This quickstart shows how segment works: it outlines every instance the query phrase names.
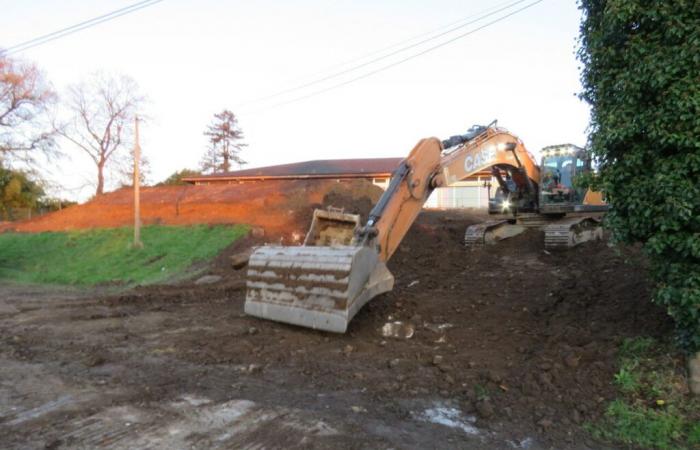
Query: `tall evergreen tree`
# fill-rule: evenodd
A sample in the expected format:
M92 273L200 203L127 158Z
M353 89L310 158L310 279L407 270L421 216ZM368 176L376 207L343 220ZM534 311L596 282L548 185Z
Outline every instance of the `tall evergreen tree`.
M234 113L226 109L221 112L214 115L214 119L203 134L209 138L209 147L203 157L200 165L203 172L214 173L227 172L231 170L232 163L236 163L239 167L247 163L240 156L240 152L248 144L242 143L243 133L238 124L238 120Z

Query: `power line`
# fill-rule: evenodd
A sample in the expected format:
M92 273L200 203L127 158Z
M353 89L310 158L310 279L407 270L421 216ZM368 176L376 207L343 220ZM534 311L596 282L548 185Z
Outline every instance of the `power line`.
M305 95L272 105L268 107L257 111L262 111L293 103L307 99L344 86L371 76L399 65L435 50L486 28L534 6L544 0L536 0L536 1L500 17L474 29L461 34L441 43L428 48L419 52L356 77L320 90L315 91Z
M385 52L392 49L416 40L440 32L444 29L474 18L488 12L492 12L496 9L500 8L512 2L512 0L508 0L475 13L457 20L425 32L413 36L382 48L371 51L362 55L327 67L318 72L318 76L322 76L323 73L340 67L347 66L356 62L362 61L368 58ZM245 106L253 103L257 103L295 90L301 89L304 86L295 86L266 96L246 101L238 106ZM392 55L384 55L387 57Z
M499 8L511 2L513 0L509 0L484 9L470 15L422 33L413 36L382 48L372 51L360 56L327 67L322 70L330 70L339 67L345 66L365 59L375 55L380 54L397 47L441 31L445 28L450 27Z
M25 50L76 32L91 27L136 11L160 2L164 0L143 0L136 3L102 15L56 31L37 37L10 47L3 51L7 54L14 53Z
M238 106L243 106L264 101L306 88L341 76L357 70L411 49L417 47L487 18L505 10L507 10L518 4L522 3L527 0L517 0L488 13L481 15L475 19L443 31L438 34L409 45L403 47L355 66L339 71L330 74L296 86L244 103ZM475 17L471 16L453 23L459 23ZM403 42L409 42L417 39L414 37ZM372 52L373 55L382 51ZM399 44L387 48L392 48ZM426 34L431 34L434 32L430 32Z
M143 0L133 4L70 26L23 42L12 46L0 51L0 55L7 55L27 50L46 43L100 24L162 2L164 0Z

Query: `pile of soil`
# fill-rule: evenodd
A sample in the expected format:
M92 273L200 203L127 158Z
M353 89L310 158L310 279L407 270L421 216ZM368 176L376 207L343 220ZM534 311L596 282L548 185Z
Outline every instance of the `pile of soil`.
M441 214L423 214L402 244L389 266L397 278L396 288L388 295L388 302L370 305L369 310L380 310L383 314L372 317L377 328L386 317L414 324L422 331L413 342L402 343L408 358L418 360L415 369L432 365L432 388L443 396L462 395L466 408L475 410L482 420L496 429L525 431L535 427L547 441L571 444L586 437L580 427L583 423L596 420L616 393L611 381L616 371L616 353L622 339L639 335L667 336L672 325L664 311L650 303L650 287L646 275L644 258L638 248L612 248L605 242L588 243L567 251L545 251L543 232L534 230L494 245L467 251L459 245L464 233L464 218ZM424 345L422 351L411 350L418 341ZM427 384L416 379L414 390ZM438 355L443 357L437 364L434 358Z
M354 319L346 335L335 335L257 319L242 314L245 292L245 271L228 269L222 259L211 271L225 276L216 286L179 285L140 288L130 294L105 300L111 308L150 308L175 312L186 307L187 317L179 317L171 326L191 326L194 332L173 336L169 343L177 357L205 367L238 364L260 366L258 377L283 372L287 386L301 385L319 392L362 392L355 401L366 409L405 416L411 413L402 406L407 399L436 398L458 403L462 411L477 415L479 428L522 438L535 435L537 440L559 448L578 448L590 439L581 424L598 419L616 392L611 382L616 371L616 353L622 339L639 335L665 335L671 326L663 311L651 305L643 255L636 248L612 248L605 242L588 243L564 252L545 252L542 233L534 230L495 245L467 251L461 244L466 225L485 219L477 213L422 212L388 266L397 279L394 290L371 301ZM399 322L416 330L411 339L386 338L380 330L387 322ZM199 323L206 324L206 332L196 328Z
M246 224L261 227L274 236L288 236L306 233L314 207L334 206L360 212L368 211L383 191L366 180L358 179L338 182L334 180L290 180L255 182L251 183L146 187L141 190L141 215L143 224L185 225L200 224ZM133 224L133 190L125 188L95 198L84 204L74 206L30 220L0 224L0 231L36 232L129 226Z

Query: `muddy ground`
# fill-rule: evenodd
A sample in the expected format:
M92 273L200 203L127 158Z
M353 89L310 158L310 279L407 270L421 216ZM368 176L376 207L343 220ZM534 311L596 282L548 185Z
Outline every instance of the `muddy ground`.
M643 259L637 250L612 248L603 242L587 244L563 253L544 252L541 234L535 230L506 242L476 250L465 250L460 244L466 225L483 219L475 213L424 212L388 266L396 276L395 291L372 300L354 319L347 334L336 335L258 320L244 315L244 271L231 270L228 257L252 241L238 242L208 270L224 279L209 285L185 284L144 287L121 293L0 285L0 440L2 448L351 448L598 449L607 447L590 439L581 426L597 418L615 393L612 381L617 348L623 337L666 334L670 328L664 314L650 305ZM383 337L381 328L395 320L416 328L411 339Z

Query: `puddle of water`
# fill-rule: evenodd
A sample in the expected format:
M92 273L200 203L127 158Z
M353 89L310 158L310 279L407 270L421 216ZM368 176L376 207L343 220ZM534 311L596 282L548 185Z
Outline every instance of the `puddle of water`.
M420 417L423 420L429 422L434 423L453 428L457 428L462 430L466 433L472 435L477 435L481 432L472 424L477 420L472 416L466 416L457 408L440 405L425 410Z

